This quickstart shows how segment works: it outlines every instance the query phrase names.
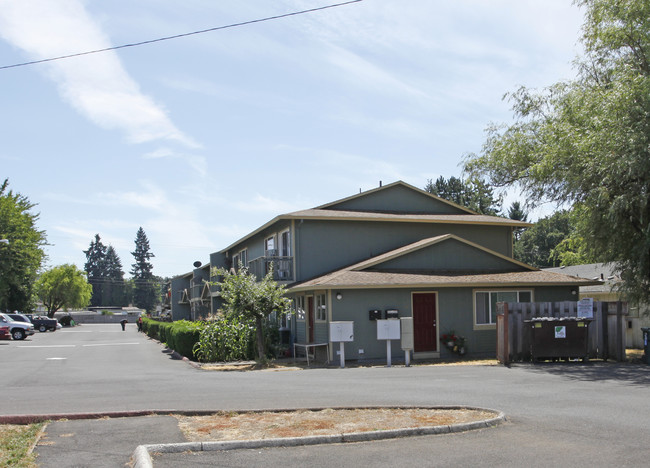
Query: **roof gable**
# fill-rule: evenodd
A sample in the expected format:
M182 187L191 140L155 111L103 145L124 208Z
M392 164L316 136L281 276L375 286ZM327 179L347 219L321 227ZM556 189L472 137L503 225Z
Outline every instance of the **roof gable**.
M400 181L394 183L320 206L317 208L327 210L373 212L415 214L477 214L464 207L448 201Z
M393 251L357 265L351 269L358 271L364 270L381 271L421 271L474 272L478 271L489 272L510 272L536 270L535 268L512 259L451 234L423 240Z

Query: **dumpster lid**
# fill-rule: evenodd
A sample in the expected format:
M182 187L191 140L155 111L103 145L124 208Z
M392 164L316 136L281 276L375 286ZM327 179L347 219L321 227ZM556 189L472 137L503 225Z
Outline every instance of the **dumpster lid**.
M543 322L547 321L552 322L550 321L556 322L554 321L575 322L591 321L595 320L591 318L579 317L533 317L533 318L523 321L527 323L530 322Z

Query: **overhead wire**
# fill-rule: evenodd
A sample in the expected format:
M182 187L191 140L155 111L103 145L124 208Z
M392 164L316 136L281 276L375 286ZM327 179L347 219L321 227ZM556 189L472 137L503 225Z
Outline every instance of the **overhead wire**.
M304 14L343 6L364 1L362 0L350 0L348 1L334 4L273 16L205 29L143 41L104 48L49 58L19 63L10 65L0 66L0 70L21 67L87 55L145 45L195 35L226 29L279 19Z

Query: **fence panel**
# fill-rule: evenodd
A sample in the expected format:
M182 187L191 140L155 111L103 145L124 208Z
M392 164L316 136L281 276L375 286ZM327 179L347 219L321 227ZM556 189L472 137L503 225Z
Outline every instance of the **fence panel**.
M497 331L497 355L507 354L507 358L498 357L500 362L525 361L531 358L531 344L530 327L526 325L527 320L538 317L564 318L577 316L577 302L569 301L553 303L549 302L539 303L498 303L498 315L505 315ZM625 329L623 319L627 312L627 304L620 302L593 302L593 322L589 323L588 334L588 356L592 359L614 359L620 361L625 360Z

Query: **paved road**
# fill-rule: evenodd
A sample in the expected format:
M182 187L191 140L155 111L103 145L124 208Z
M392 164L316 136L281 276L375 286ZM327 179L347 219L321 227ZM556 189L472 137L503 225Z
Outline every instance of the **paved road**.
M270 465L303 466L307 459L312 466L365 466L371 463L381 466L472 464L498 466L647 466L650 455L650 366L606 364L523 365L511 367L437 366L314 369L302 371L204 372L172 358L160 345L137 333L133 324L123 333L118 325L86 325L73 329L37 335L23 342L3 342L0 346L3 363L3 378L0 384L0 414L31 414L159 409L234 409L380 405L469 405L503 410L510 421L501 427L459 435L426 437L340 446L231 452L215 454L166 455L156 459L156 466L266 466ZM94 425L96 444L111 442L95 420ZM127 454L139 443L151 443L144 437L132 440L134 447L126 447Z

